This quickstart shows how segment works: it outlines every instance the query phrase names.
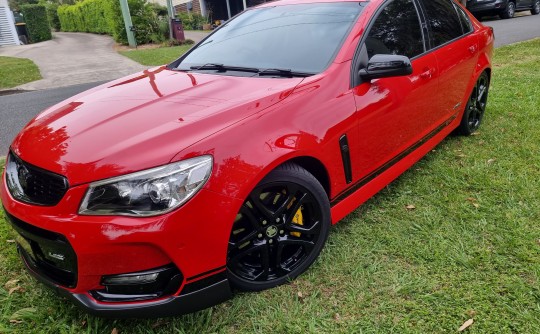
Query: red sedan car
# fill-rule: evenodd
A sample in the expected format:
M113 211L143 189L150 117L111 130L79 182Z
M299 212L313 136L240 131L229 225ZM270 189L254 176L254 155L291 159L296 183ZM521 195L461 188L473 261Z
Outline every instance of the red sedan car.
M374 0L370 1L284 0L249 9L228 22L173 63L97 87L47 109L28 124L11 144L0 190L6 216L17 233L19 254L33 275L93 314L116 317L159 316L196 311L230 298L232 288L255 291L277 286L297 277L315 261L324 245L331 227L415 163L453 130L468 136L482 123L488 94L494 37L491 29L483 26L458 4L450 0Z

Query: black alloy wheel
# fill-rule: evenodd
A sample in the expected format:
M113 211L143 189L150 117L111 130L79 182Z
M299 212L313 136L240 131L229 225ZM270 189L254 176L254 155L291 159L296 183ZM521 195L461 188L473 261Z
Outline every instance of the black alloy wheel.
M537 15L540 14L540 0L535 0L537 1L534 1L531 11L532 16L533 15Z
M229 241L227 260L228 275L232 285L241 290L252 291L259 291L285 283L301 274L313 263L320 253L328 236L330 224L330 208L328 198L323 188L316 178L300 166L288 163L278 167L261 181L244 202L233 225Z
M506 19L513 18L515 14L516 5L515 4L513 1L509 1L506 8L504 9L500 15L500 16L502 19Z
M468 101L460 124L458 128L458 132L463 135L469 135L475 132L481 124L486 109L489 86L489 77L487 73L483 72L478 79L473 89Z

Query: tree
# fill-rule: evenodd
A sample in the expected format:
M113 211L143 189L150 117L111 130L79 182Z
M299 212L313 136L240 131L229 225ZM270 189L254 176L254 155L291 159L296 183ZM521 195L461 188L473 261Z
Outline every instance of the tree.
M38 0L9 0L9 6L11 10L16 11L20 11L20 7L21 5L34 4L38 4Z

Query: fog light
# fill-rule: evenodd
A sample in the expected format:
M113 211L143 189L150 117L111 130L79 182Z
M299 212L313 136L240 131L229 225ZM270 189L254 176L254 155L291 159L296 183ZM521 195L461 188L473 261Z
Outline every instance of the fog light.
M102 301L115 302L136 301L154 299L175 293L180 287L183 280L183 276L179 270L174 265L170 265L144 271L103 276L101 280L101 285L105 288L101 290L94 290L90 291L91 295L98 300Z
M123 275L104 277L103 280L103 285L122 285L143 284L155 282L159 275L159 273L148 273L150 274L130 275Z

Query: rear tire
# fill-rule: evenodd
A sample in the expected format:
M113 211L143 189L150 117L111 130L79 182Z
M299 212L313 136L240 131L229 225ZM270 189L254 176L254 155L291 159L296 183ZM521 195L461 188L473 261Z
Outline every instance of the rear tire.
M286 283L306 271L319 255L327 239L331 222L329 200L324 189L314 176L296 164L287 163L270 172L253 190L243 204L234 222L229 241L227 256L228 277L233 286L243 291L258 291L274 287Z
M536 0L533 4L533 6L531 10L531 14L533 15L537 15L540 14L540 0Z
M466 136L468 136L475 132L480 126L486 109L489 87L489 77L487 73L483 72L478 79L472 91L464 111L460 124L457 129L457 133Z
M509 3L508 1L507 7L501 12L500 16L502 19L506 19L513 18L515 14L515 12L516 6L514 2L510 1Z

